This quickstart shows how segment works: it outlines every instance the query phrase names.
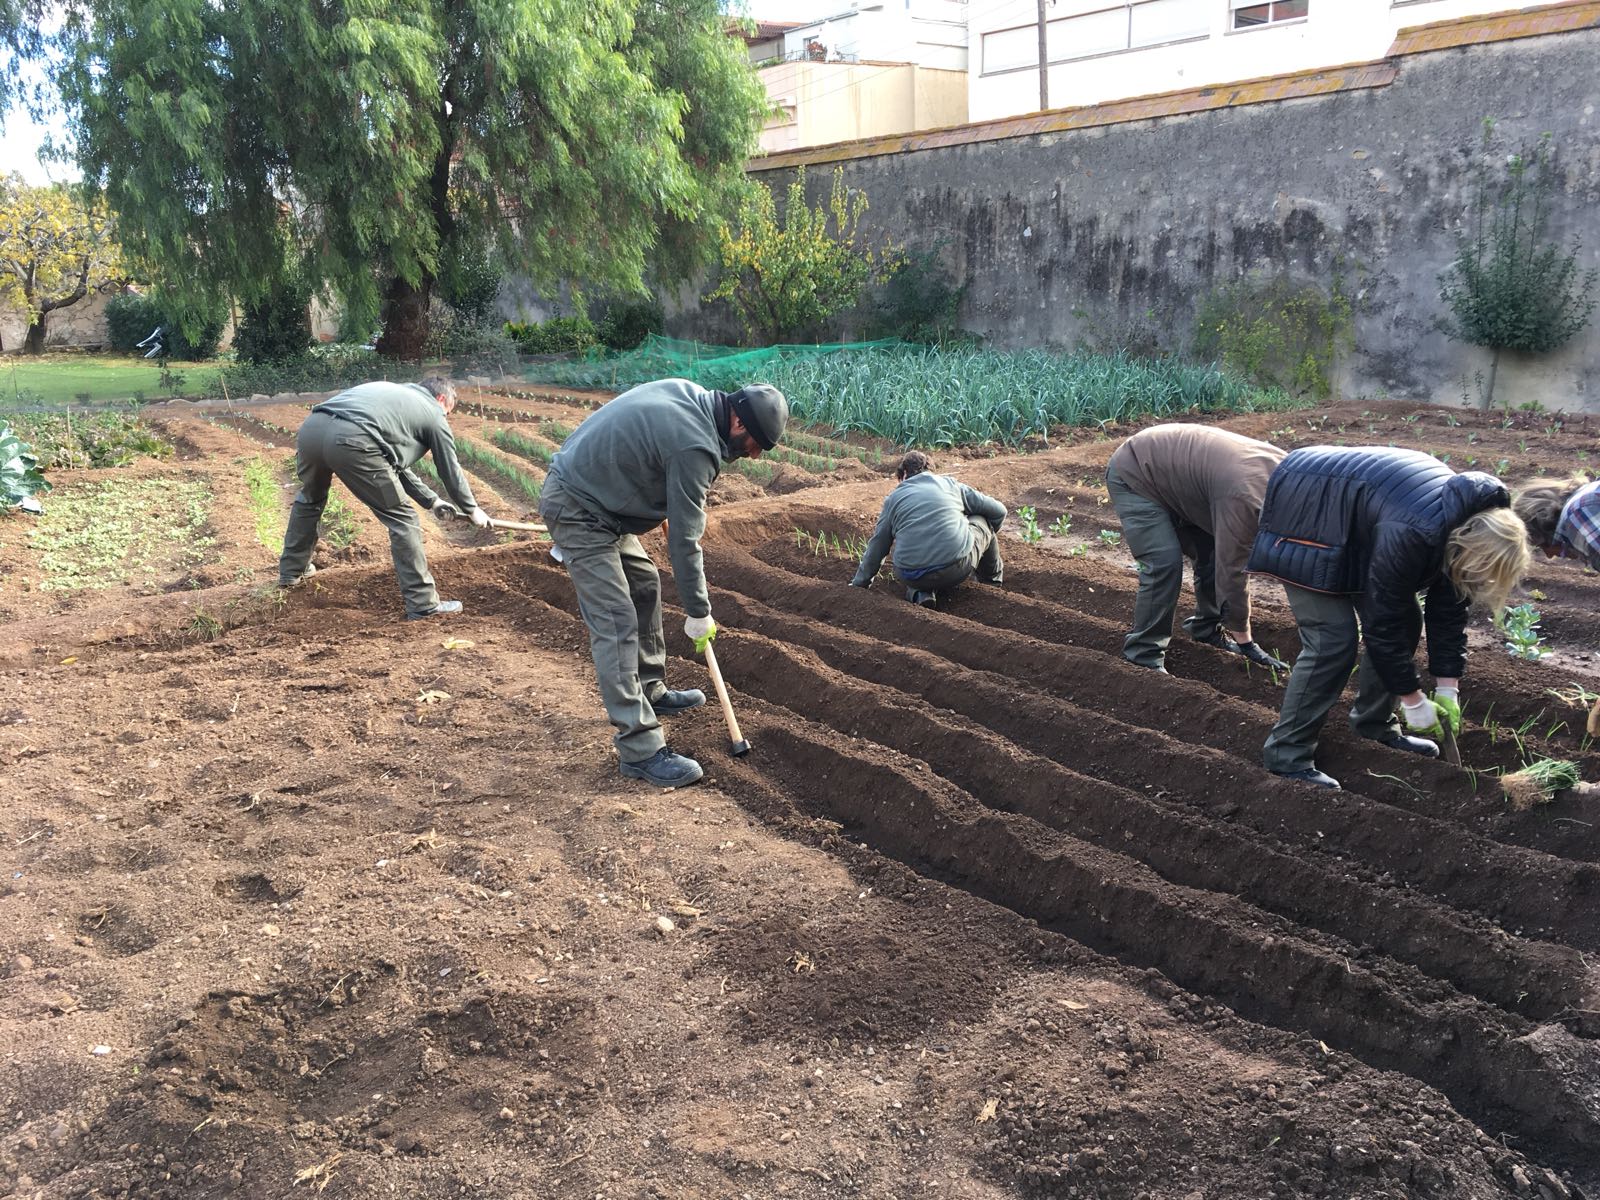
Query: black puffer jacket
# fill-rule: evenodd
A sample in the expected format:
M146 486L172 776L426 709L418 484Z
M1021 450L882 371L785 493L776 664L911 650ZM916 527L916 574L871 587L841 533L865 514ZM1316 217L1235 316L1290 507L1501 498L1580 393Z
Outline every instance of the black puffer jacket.
M1247 570L1317 591L1355 596L1366 646L1390 693L1407 694L1421 687L1412 659L1422 634L1424 615L1417 610L1416 595L1424 591L1430 669L1435 676L1458 677L1465 667L1467 605L1443 572L1448 533L1479 511L1510 505L1508 490L1496 477L1478 472L1457 473L1425 453L1389 448L1339 448L1322 446L1294 450L1272 474Z

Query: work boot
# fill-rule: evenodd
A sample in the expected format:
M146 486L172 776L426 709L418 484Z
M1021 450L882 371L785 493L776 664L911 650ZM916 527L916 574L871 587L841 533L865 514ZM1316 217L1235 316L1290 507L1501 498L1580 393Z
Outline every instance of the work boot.
M1373 740L1387 747L1412 753L1427 758L1436 758L1440 755L1439 745L1428 739L1391 731Z
M1193 641L1234 653L1243 653L1235 639L1219 626L1209 635L1202 637L1195 637Z
M451 600L445 600L439 602L433 609L417 613L407 613L406 620L418 620L443 615L457 614L463 611L463 602Z
M1142 662L1129 658L1125 658L1130 664L1162 674L1171 674L1162 663L1152 663Z
M978 576L977 578L980 583L998 586L1003 584L1003 572L999 572L991 577L986 577Z
M918 606L932 608L936 607L937 595L933 592L919 590L913 587L907 587L907 599Z
M706 695L698 689L686 689L682 690L665 690L657 698L646 698L657 716L669 716L702 706L706 703Z
M1297 771L1289 772L1271 772L1281 778L1293 781L1306 783L1319 787L1334 790L1342 790L1339 782L1334 778L1313 767Z
M620 772L625 777L643 780L665 790L669 790L694 783L702 778L703 770L696 760L672 752L669 748L663 747L649 758L635 763L620 762Z
M299 585L307 581L318 571L314 564L308 563L303 572L296 578L292 580L280 579L277 585L281 588L291 588Z

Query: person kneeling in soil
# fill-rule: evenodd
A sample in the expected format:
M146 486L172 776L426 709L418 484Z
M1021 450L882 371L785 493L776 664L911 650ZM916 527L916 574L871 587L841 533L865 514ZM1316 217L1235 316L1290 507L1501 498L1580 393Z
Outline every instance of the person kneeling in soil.
M455 389L447 378L433 374L414 384L375 381L353 387L314 407L298 431L296 468L301 487L292 506L279 565L279 587L294 586L315 572L311 558L332 479L337 476L389 530L393 562L409 620L462 611L461 601L441 601L427 565L417 513L408 497L442 517L466 514L477 527L488 526L489 518L478 505L457 460L447 416L456 405ZM439 497L410 469L428 453L451 501Z
M1131 662L1163 673L1181 589L1184 557L1193 561L1195 608L1182 627L1196 641L1244 656L1251 663L1276 671L1288 671L1287 665L1263 651L1252 639L1249 581L1243 569L1254 538L1268 479L1286 453L1272 445L1207 425L1171 424L1150 427L1125 440L1112 455L1106 473L1107 488L1120 519L1124 540L1141 573L1131 629L1124 642L1123 656Z
M1332 789L1340 784L1314 766L1318 732L1354 668L1363 641L1356 700L1349 717L1355 732L1389 747L1435 758L1439 746L1416 733L1442 734L1442 720L1460 730L1460 678L1465 667L1467 616L1472 605L1498 613L1531 561L1523 523L1509 510L1510 496L1499 478L1479 472L1456 473L1426 453L1390 448L1338 448L1322 446L1294 450L1271 477L1247 570L1284 581L1303 645L1286 688L1279 720L1264 745L1264 765L1275 774ZM1412 659L1425 627L1435 691L1431 700L1424 692ZM1401 730L1392 706L1398 696L1408 733Z
M974 573L981 582L999 584L1003 574L997 535L1008 512L1002 503L948 476L932 473L932 462L928 455L914 450L904 457L895 475L899 482L886 501L850 586L869 587L893 544L895 576L907 586L907 599L922 606L934 606L939 592L951 591Z
M701 654L715 635L699 542L704 532L706 494L726 461L758 457L781 439L788 419L788 404L780 390L756 383L730 393L707 390L683 378L641 384L607 403L583 421L551 461L539 508L575 587L582 616L588 628L598 684L611 723L622 775L669 789L701 779L700 764L667 748L658 719L705 704L700 690L668 690L665 680L666 655L659 574L637 536L667 520L667 539L678 595L687 615L683 630Z
M1524 486L1513 500L1513 511L1524 521L1531 543L1548 557L1575 558L1600 572L1600 482L1574 478L1565 480L1536 479Z

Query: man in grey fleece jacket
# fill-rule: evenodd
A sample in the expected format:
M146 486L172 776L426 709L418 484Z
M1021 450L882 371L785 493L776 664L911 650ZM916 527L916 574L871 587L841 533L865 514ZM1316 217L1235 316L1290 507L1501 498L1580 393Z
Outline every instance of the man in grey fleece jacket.
M705 703L700 690L669 691L665 683L666 658L659 574L636 536L667 520L669 551L680 601L686 612L685 632L701 651L715 635L699 544L704 531L706 494L726 460L757 458L781 439L788 417L787 401L779 390L757 383L730 393L706 390L686 379L667 379L640 385L612 400L582 422L551 461L539 507L577 591L581 614L588 628L599 687L612 725L622 774L668 788L693 783L703 775L698 762L667 749L658 719Z
M389 530L393 561L409 620L461 611L460 601L441 601L427 566L417 514L407 497L442 516L465 512L479 528L489 524L459 466L447 417L457 402L450 380L435 374L415 384L375 381L353 387L314 407L297 434L297 466L300 488L292 507L279 566L279 586L291 587L315 572L311 558L332 479L337 476ZM425 455L431 453L436 472L455 503L439 498L411 469Z
M931 473L932 461L926 454L915 450L904 457L895 477L901 481L886 501L851 585L868 588L893 544L895 576L907 586L907 598L918 605L934 606L938 592L951 590L975 573L981 582L1000 584L1003 570L996 536L1008 512L1002 503L948 476Z

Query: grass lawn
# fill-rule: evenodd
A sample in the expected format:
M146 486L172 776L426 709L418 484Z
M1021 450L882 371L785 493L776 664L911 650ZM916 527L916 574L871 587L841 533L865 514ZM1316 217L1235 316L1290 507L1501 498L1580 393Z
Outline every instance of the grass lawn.
M101 405L134 401L138 392L150 401L168 399L174 394L160 385L160 369L152 362L121 355L49 354L37 357L9 356L0 360L0 409L41 403L51 407L79 404ZM195 394L221 369L217 362L204 363L173 363L172 370L184 377L177 394Z

